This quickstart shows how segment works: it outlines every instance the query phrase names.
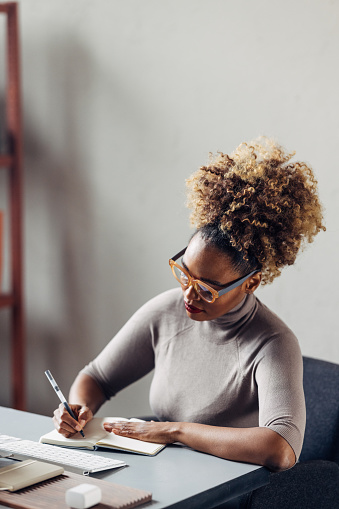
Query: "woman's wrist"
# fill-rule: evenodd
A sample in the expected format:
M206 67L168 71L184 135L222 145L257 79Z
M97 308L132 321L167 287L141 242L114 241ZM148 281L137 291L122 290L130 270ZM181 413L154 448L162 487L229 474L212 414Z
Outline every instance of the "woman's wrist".
M186 426L187 428L187 423L183 422L173 422L170 431L170 436L172 443L175 442L182 442L184 441Z

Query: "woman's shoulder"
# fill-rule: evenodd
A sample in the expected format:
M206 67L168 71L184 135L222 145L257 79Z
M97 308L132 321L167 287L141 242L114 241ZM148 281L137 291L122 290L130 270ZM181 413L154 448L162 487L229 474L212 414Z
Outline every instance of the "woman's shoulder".
M255 313L253 317L256 326L260 332L277 333L282 332L287 333L285 332L293 333L286 323L279 317L277 313L270 308L263 302L257 297L255 297Z
M256 297L257 305L256 312L253 318L252 327L257 332L258 345L261 355L265 352L271 351L274 352L278 352L282 350L287 350L296 352L300 352L300 348L298 340L296 336L289 326L272 310L260 300Z
M185 310L181 289L175 289L166 291L154 297L144 304L131 318L129 322L133 327L138 327L138 330L144 330L152 334L155 344L160 337L163 339L175 336L178 332L191 327L193 323L190 323Z
M243 362L247 362L246 359L258 360L270 355L279 356L282 351L290 351L295 352L299 350L299 343L294 333L282 319L259 299L255 296L251 296L252 305L237 332L239 355Z
M163 292L152 298L139 308L135 315L141 315L154 318L166 316L169 317L175 316L178 317L186 315L183 303L182 293L180 288L175 288Z
M182 292L180 288L174 288L165 291L155 296L145 303L143 307L150 308L162 308L174 305L180 304L183 298L182 296Z

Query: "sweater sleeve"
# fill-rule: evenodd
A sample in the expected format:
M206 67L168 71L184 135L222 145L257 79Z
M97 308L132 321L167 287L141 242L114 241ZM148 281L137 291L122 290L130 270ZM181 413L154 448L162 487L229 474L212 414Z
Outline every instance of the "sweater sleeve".
M99 385L103 391L104 395L108 399L124 388L141 378L148 373L154 368L154 355L152 343L152 336L151 317L146 304L136 312L113 338L95 359L82 369L80 373L86 374L92 377Z
M256 368L256 382L258 387L259 409L259 426L268 427L281 435L290 445L294 451L297 460L300 454L303 442L306 418L305 403L303 389L303 370L302 357L297 339L292 333L283 336L278 335L271 338L261 350Z

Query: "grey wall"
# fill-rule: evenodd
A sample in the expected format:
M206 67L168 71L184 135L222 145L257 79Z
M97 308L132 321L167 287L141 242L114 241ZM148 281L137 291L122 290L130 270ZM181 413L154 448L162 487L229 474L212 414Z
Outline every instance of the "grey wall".
M205 0L20 0L25 148L25 278L27 317L27 385L29 410L49 414L58 403L43 373L49 367L66 394L76 372L96 354L145 300L174 285L167 259L184 246L191 232L185 205L185 179L208 159L209 151L232 151L238 144L262 134L272 136L313 167L319 182L320 195L326 210L327 229L272 286L259 290L258 296L279 314L299 336L303 354L339 362L337 322L338 252L338 145L339 123L338 93L339 3L329 0ZM105 415L135 415L148 412L148 378L121 393L101 410ZM8 313L2 309L0 317L2 355L0 362L0 404L10 405L8 354ZM1 208L5 208L4 179L1 175Z

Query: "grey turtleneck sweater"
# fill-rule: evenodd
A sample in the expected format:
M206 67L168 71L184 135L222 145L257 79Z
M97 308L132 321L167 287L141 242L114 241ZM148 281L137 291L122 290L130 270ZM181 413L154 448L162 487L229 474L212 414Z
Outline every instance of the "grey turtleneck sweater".
M155 414L160 420L193 422L219 426L236 427L268 427L283 436L291 446L298 458L302 446L305 424L305 407L302 380L302 358L297 339L289 328L272 312L253 295L249 295L232 311L217 319L201 322L192 320L186 315L181 288L165 292L151 300L138 310L98 356L81 371L96 380L108 398L154 369L154 375L150 392L150 404Z

